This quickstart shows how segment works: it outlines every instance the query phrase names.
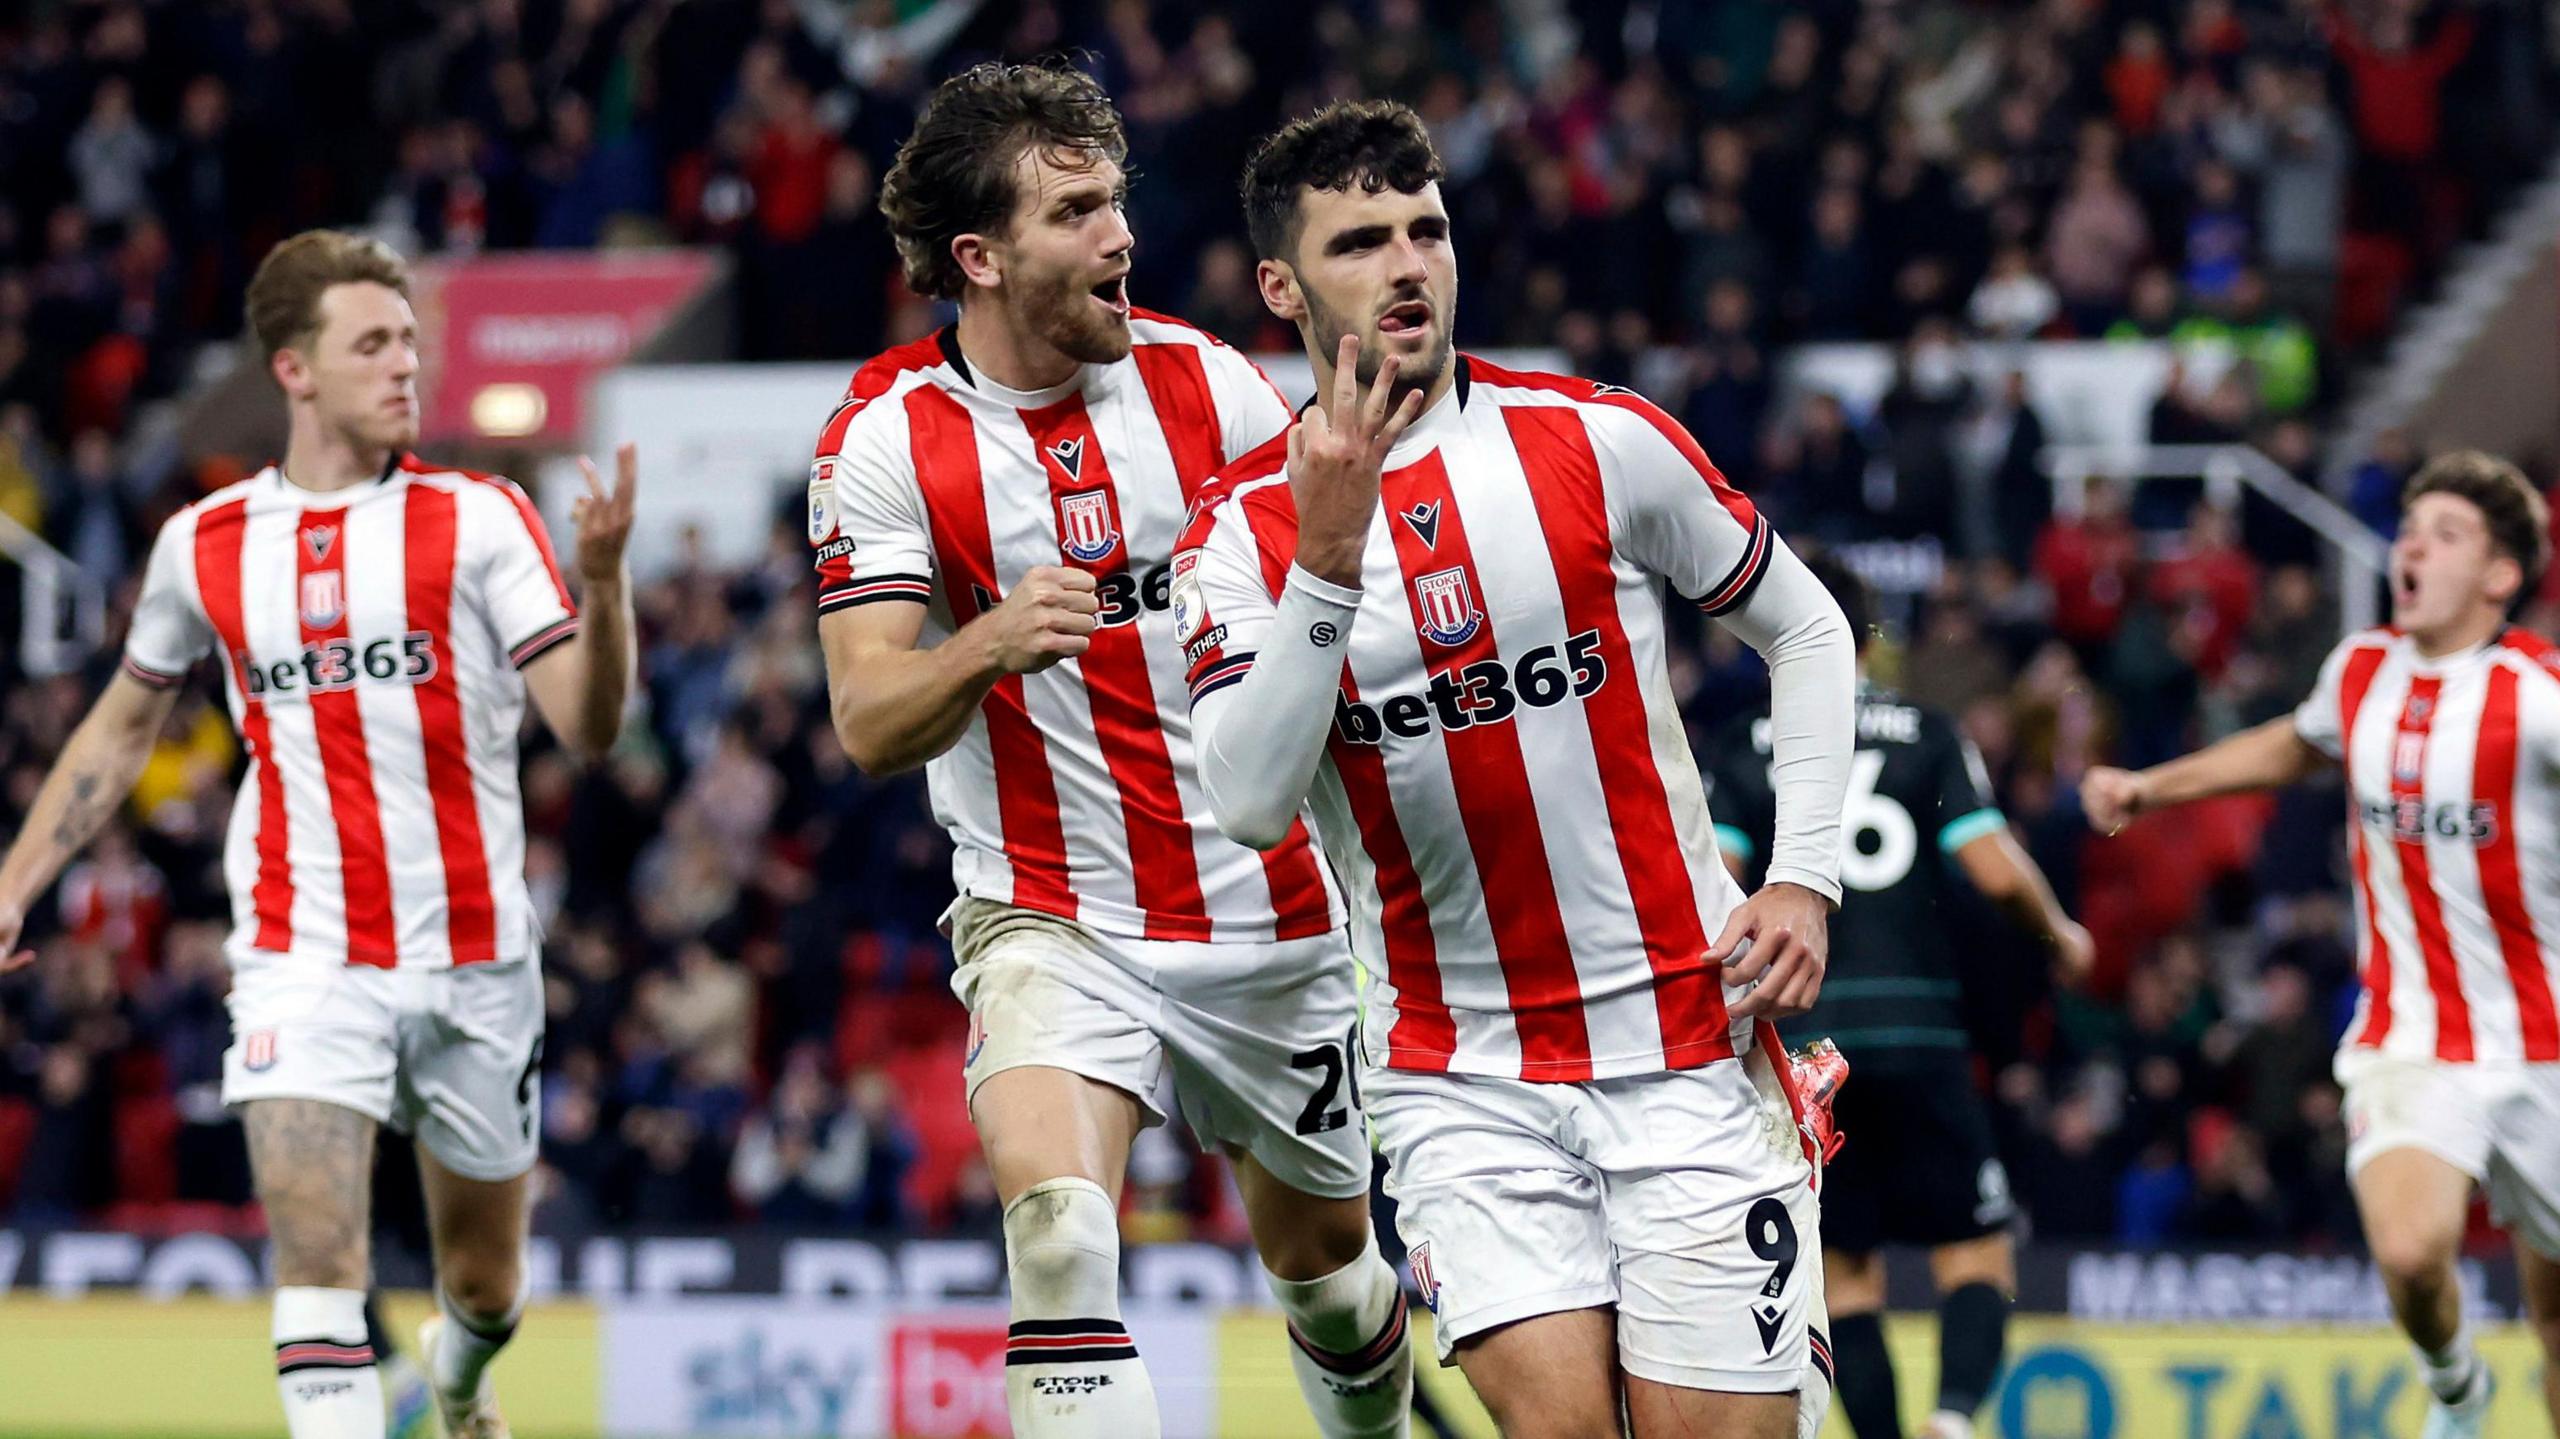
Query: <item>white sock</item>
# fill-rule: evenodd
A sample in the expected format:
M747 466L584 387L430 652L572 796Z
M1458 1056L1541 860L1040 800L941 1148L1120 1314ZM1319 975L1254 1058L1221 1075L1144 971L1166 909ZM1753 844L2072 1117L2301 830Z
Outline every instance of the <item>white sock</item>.
M1974 1439L1974 1422L1972 1416L1955 1411L1942 1409L1934 1413L1923 1432L1931 1439Z
M384 1439L385 1423L378 1368L367 1337L363 1290L294 1286L274 1290L271 1335L274 1343L279 1390L291 1439Z
M426 1358L431 1382L444 1395L457 1399L477 1395L485 1383L488 1365L502 1347L513 1337L526 1299L521 1289L509 1311L493 1319L466 1315L439 1283L436 1294L446 1325L440 1341Z
M1115 1209L1100 1186L1079 1178L1059 1178L1032 1187L1005 1208L1003 1221L1012 1294L1006 1373L1008 1407L1016 1439L1161 1439L1161 1422L1151 1381L1122 1322L1119 1304L1119 1239Z
M2442 1404L2455 1405L2470 1397L2484 1367L2473 1343L2467 1324L2458 1324L2455 1336L2439 1351L2417 1350L2420 1366L2429 1389Z
M1266 1271L1267 1283L1289 1322L1292 1366L1323 1439L1401 1439L1406 1434L1413 1380L1406 1302L1392 1268L1382 1259L1373 1236L1361 1257L1335 1272L1307 1281L1288 1281Z
M1834 1362L1826 1326L1827 1318L1817 1306L1814 1324L1808 1327L1808 1363L1799 1381L1797 1439L1815 1439L1821 1432L1831 1406Z

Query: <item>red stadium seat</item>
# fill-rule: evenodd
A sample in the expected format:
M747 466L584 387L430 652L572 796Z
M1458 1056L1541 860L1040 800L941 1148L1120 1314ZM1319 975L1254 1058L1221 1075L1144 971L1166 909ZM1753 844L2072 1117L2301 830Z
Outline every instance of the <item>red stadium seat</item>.
M132 1095L116 1102L114 1125L118 1193L128 1200L153 1203L172 1201L177 1189L175 1146L181 1122L172 1099L164 1093Z
M36 1124L34 1107L24 1099L0 1098L0 1207L13 1201L26 1149L31 1142Z

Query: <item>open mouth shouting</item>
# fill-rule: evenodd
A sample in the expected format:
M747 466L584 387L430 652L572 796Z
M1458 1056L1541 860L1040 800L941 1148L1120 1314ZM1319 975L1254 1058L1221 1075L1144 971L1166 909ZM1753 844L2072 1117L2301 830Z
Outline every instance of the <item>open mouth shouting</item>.
M1117 317L1124 320L1129 316L1131 309L1126 286L1127 272L1123 271L1108 280L1093 287L1090 292L1094 299Z

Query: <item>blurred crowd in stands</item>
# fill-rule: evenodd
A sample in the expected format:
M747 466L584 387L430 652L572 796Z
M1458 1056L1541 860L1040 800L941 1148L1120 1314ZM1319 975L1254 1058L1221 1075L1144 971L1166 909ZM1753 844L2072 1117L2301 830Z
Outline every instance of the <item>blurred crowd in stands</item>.
M1990 913L1966 913L1986 1085L2034 1232L2063 1240L2346 1243L2353 1231L2328 1054L2354 990L2335 785L2219 805L2094 841L2074 799L2086 765L2157 760L2292 704L2338 631L2311 537L2278 511L2102 480L2057 516L2023 380L1965 356L2028 338L2169 342L2181 357L2151 414L2155 441L2247 441L2309 480L2339 377L2546 154L2556 86L2544 6L2490 0L2037 0L1325 0L1303 7L1032 0L72 0L0 20L0 508L129 596L153 525L207 481L148 419L236 329L245 274L272 240L316 222L369 226L416 254L677 243L732 249L745 356L853 360L942 320L900 288L874 189L932 78L975 58L1081 50L1129 119L1138 295L1252 350L1295 347L1260 307L1232 196L1246 145L1279 117L1331 95L1394 95L1421 109L1442 147L1466 286L1462 343L1558 347L1579 371L1656 396L1799 541L1839 547L1887 596L1877 678L1955 714L1986 754L2012 821L2103 946L2091 988L2057 995ZM849 768L829 731L798 516L779 514L759 564L643 577L643 695L617 753L583 771L536 738L524 778L551 1007L543 1096L546 1214L576 1222L986 1231L995 1207L958 1092L965 1016L947 992L947 847L914 776L875 782ZM145 1225L250 1223L238 1133L215 1102L227 1032L218 849L239 752L203 674L120 823L62 883L34 975L0 983L0 1219ZM12 823L108 669L21 674L12 577L0 569L0 824ZM1134 1161L1129 1220L1138 1235L1240 1236L1218 1162L1157 1131ZM1778 350L1823 340L1889 342L1895 378L1871 408L1778 385ZM1699 735L1766 692L1758 662L1719 630L1696 629L1676 666ZM2415 453L2388 435L2354 480L2357 513L2387 532Z

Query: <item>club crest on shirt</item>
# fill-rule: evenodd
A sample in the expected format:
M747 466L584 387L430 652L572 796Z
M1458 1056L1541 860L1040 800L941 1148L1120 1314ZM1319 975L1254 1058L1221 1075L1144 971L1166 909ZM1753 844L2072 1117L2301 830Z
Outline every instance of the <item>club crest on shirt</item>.
M244 1069L250 1072L263 1072L273 1067L276 1060L276 1033L272 1030L258 1030L245 1035L242 1042L242 1061Z
M1464 567L1453 567L1417 577L1413 582L1421 619L1417 630L1424 637L1446 647L1464 643L1478 632L1483 618L1474 601Z
M1110 495L1105 489L1062 494L1056 502L1061 552L1069 558L1082 563L1093 563L1108 557L1119 546L1120 536L1112 517Z
M311 629L327 629L335 625L344 614L343 573L334 569L307 573L300 577L300 617L304 626Z
M2428 739L2424 733L2403 731L2396 738L2393 761L2393 775L2396 781L2414 784L2422 778L2424 760Z

